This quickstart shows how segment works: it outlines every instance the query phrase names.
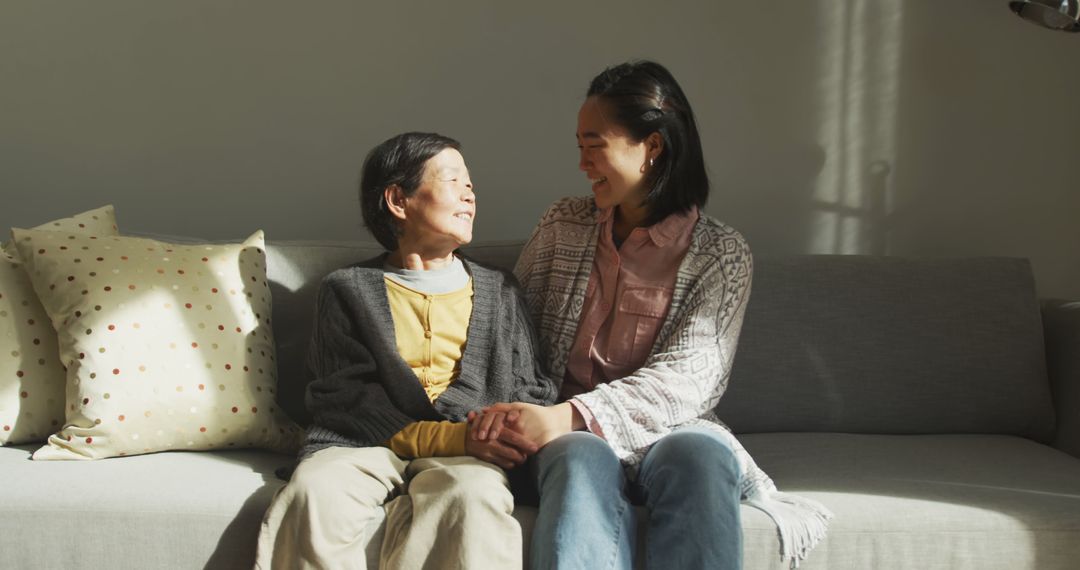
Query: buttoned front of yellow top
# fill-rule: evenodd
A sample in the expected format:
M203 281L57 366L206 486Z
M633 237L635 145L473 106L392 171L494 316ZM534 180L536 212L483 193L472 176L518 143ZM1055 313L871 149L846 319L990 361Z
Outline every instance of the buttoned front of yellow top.
M391 279L386 278L387 296L394 324L398 353L415 373L430 400L434 402L456 378L459 371L459 363L464 352L472 306L473 289L471 280L462 289L442 294L429 294L414 290ZM416 422L406 427L388 442L389 447L396 453L405 457L418 457L464 455L464 437L466 424L447 422Z
M464 350L472 307L472 281L461 289L449 293L433 295L416 291L390 279L385 279L388 299L394 322L397 346L400 356L412 369L432 401L436 400L457 376L459 362Z

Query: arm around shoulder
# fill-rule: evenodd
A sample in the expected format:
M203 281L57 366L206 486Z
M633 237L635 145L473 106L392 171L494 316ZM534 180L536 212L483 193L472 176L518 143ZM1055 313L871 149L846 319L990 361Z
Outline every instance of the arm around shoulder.
M565 197L553 202L541 217L523 248L514 269L514 273L522 287L528 289L531 285L530 280L533 268L541 256L552 254L557 238L556 229L562 221L574 226L584 227L582 222L592 223L595 205L591 198L575 197Z

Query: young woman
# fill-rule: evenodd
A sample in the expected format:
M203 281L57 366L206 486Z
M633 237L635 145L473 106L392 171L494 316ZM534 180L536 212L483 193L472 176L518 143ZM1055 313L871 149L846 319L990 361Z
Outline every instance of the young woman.
M753 258L741 234L702 213L709 189L698 132L689 102L672 75L661 65L646 61L610 67L593 80L578 115L579 166L592 185L592 197L559 199L543 216L520 257L515 271L522 285L541 340L542 356L555 378L562 378L561 403L550 407L522 404L498 404L473 420L473 438L486 439L524 435L543 448L530 462L540 494L540 509L531 546L532 568L633 567L636 532L634 503L648 507L644 550L647 568L740 569L742 553L740 499L765 510L778 523L784 556L799 559L823 536L828 513L821 505L780 493L712 412L727 385L751 283ZM495 415L518 412L514 422Z
M367 537L385 506L386 530L380 556L380 568L522 568L521 528L512 516L514 504L503 469L521 464L537 447L508 431L500 441L467 439L466 414L489 402L505 400L550 404L556 396L554 384L538 370L533 327L512 277L458 257L454 250L471 241L476 205L472 182L456 141L433 133L405 133L384 142L369 153L363 167L360 195L364 223L388 253L329 274L320 286L309 363L314 378L306 400L313 417L293 478L276 496L263 521L257 559L259 569L364 568Z

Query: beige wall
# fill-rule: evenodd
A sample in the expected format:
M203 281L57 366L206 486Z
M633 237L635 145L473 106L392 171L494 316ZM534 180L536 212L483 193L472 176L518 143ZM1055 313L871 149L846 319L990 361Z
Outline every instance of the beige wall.
M360 159L371 146L400 130L435 130L461 139L480 194L477 239L523 239L546 204L560 195L588 193L573 141L576 111L589 79L606 65L637 57L653 58L671 67L696 107L714 186L708 212L742 229L757 252L880 253L922 256L1008 255L1032 258L1042 295L1080 297L1080 184L1076 180L1080 133L1080 37L1039 29L1012 16L1003 0L808 0L667 2L287 2L283 1L75 2L0 0L0 228L31 225L106 203L116 204L122 230L235 239L262 227L272 239L367 239L359 223L354 192Z

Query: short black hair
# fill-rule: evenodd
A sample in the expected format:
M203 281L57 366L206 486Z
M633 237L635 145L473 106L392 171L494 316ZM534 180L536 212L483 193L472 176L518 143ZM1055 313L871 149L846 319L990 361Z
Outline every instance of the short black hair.
M641 141L656 131L663 139L664 147L653 168L649 169L646 180L649 190L645 201L650 213L645 223L653 224L673 213L687 212L692 206L703 207L708 198L709 186L699 134L692 109L683 91L670 72L660 64L650 61L633 61L607 68L591 81L587 96L597 97L607 105L615 122L629 131L631 137Z
M398 232L396 223L389 211L384 197L385 189L393 185L399 186L406 196L411 196L420 186L427 161L449 147L460 151L461 145L454 139L434 133L408 132L393 137L381 143L369 152L363 163L359 191L362 217L366 226L376 240L390 252L398 248Z

